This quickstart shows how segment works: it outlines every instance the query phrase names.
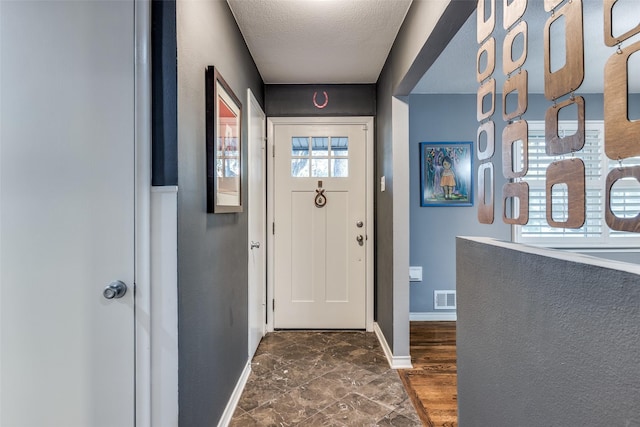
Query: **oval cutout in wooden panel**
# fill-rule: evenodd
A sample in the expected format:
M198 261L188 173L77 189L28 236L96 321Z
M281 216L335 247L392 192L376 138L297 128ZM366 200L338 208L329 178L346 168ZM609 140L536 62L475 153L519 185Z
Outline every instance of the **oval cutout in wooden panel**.
M640 33L640 24L618 36L613 36L613 7L618 0L604 0L604 5L603 9L604 15L604 37L606 45L612 47L618 45L619 43L628 39L636 34Z
M608 60L605 66L604 105L605 139L605 153L612 161L640 155L640 121L630 121L628 111L628 60L631 55L640 50L640 42L636 42L628 47L621 49L621 53L614 53Z
M573 0L564 5L551 17L546 21L544 33L544 69L545 97L549 100L553 100L578 89L584 80L584 44L583 25L582 0ZM550 38L551 24L562 16L565 16L565 48L566 56L565 65L557 71L551 73L551 53Z
M503 222L508 224L527 225L529 218L529 185L525 182L517 182L515 183L506 183L503 187ZM515 203L514 199L518 199L518 215L512 218L508 217L506 212L508 199L512 199L512 207Z
M527 6L527 0L513 0L510 5L508 0L503 0L503 27L505 30L510 28L514 24L523 16L526 10Z
M485 160L489 159L494 156L495 150L495 123L492 121L487 121L479 126L477 134L476 145L476 149L478 160ZM486 136L486 140L487 142L485 150L481 149L480 139L483 132Z
M551 227L558 228L566 228L575 229L580 228L584 225L586 208L585 185L585 167L583 161L577 158L573 158L565 160L554 162L549 165L546 172L546 214L547 222ZM553 220L553 212L552 208L553 204L552 189L554 185L565 183L567 187L568 195L567 220L563 222Z
M527 70L522 70L518 73L513 75L503 83L502 104L502 112L504 121L508 121L521 116L526 112L528 105L528 74ZM515 110L511 112L507 113L507 96L513 92L517 92L517 106Z
M606 183L605 219L608 226L613 230L633 232L637 233L640 232L640 214L632 218L621 218L615 215L611 208L611 192L613 186L618 180L629 177L635 178L640 183L640 166L617 168L611 170L607 176Z
M495 58L496 42L494 37L490 37L485 43L483 43L480 47L477 54L477 82L480 83L492 75L495 69ZM487 63L485 68L481 71L481 59L484 52L487 56Z
M484 224L493 224L494 220L494 199L495 187L493 163L491 162L487 162L479 165L478 170L478 207L477 214L479 223ZM486 189L488 186L490 190L490 194L488 196Z
M503 60L503 73L507 75L510 74L520 67L525 63L528 53L528 29L526 21L522 21L506 34L503 43L503 52L502 56ZM515 60L512 59L513 46L516 39L519 34L523 34L523 47L522 54Z
M482 121L490 117L494 114L495 110L495 98L496 80L492 78L479 87L477 95L477 121ZM484 102L483 102L486 96L490 97L491 104L490 108L485 112L483 108Z
M502 156L503 176L506 178L517 178L524 177L528 170L528 122L525 120L522 120L509 124L504 128L502 136ZM516 172L514 166L513 144L518 141L522 141L522 151L521 155L522 163L522 169Z
M478 0L477 11L476 9L477 21L477 43L479 44L483 42L487 37L489 37L495 28L496 14L496 7L495 0ZM488 1L490 8L490 14L485 21L485 12Z
M584 147L585 141L585 105L583 97L579 96L569 99L548 108L545 115L545 141L546 139L545 150L547 155L560 155L578 151ZM558 130L558 118L560 110L572 104L576 104L578 111L577 119L578 127L577 132L572 135L560 137Z

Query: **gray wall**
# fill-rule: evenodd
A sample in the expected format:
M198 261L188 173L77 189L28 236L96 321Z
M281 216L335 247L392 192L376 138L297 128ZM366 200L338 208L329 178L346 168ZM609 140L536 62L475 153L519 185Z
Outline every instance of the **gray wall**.
M411 216L411 235L410 258L411 266L423 266L423 282L412 282L410 308L412 313L447 312L447 310L433 310L433 291L455 289L455 235L482 236L511 240L511 227L502 222L501 189L507 181L502 174L501 137L505 124L501 116L501 96L497 96L495 121L496 129L496 154L494 158L496 216L493 225L481 225L477 219L477 172L474 173L475 202L473 207L420 207L420 178L419 143L427 141L471 141L475 143L478 125L476 118L476 95L456 94L455 95L413 95L409 96L410 108L410 132ZM529 94L529 106L524 118L528 120L544 120L545 111L551 104L542 94ZM599 94L581 94L585 99L585 111L587 120L603 120L603 97ZM625 260L638 259L632 255L610 252L606 254L593 254L605 258ZM479 163L474 155L476 171Z
M375 319L384 335L387 342L392 345L394 339L393 330L393 202L392 132L391 115L392 92L390 73L390 67L385 67L379 79L377 87L376 142L375 163L375 234L376 238L375 255ZM386 180L386 191L380 192L380 179L384 175Z
M247 276L247 214L206 214L206 176L205 143L205 68L209 65L216 66L241 102L246 111L246 90L249 86L259 101L263 104L263 83L226 2L217 1L181 1L177 3L178 69L178 169L179 175L178 214L179 363L179 423L183 427L217 425L232 392L248 359ZM242 121L242 142L246 148L246 115ZM247 191L243 191L243 205L246 206ZM246 167L243 176L246 184ZM246 165L246 149L243 160Z
M408 324L394 324L394 317L401 318L408 317L408 313L399 313L398 310L405 310L405 301L394 301L394 269L394 188L393 117L392 100L394 96L399 97L408 95L417 82L435 60L475 8L474 2L452 1L433 2L427 1L414 1L400 30L377 82L376 147L376 255L376 287L375 304L376 320L394 354L408 350ZM379 181L385 175L387 191L380 192ZM401 163L402 159L396 159L396 164Z
M463 426L640 426L640 382L640 327L640 267L632 264L619 263L563 252L484 240L457 239L458 305L457 339L459 424Z
M268 117L308 117L331 116L376 116L376 84L329 84L325 85L319 84L270 84L265 86L265 112ZM325 107L319 108L314 105L314 96L316 97L315 102L321 105L326 102Z

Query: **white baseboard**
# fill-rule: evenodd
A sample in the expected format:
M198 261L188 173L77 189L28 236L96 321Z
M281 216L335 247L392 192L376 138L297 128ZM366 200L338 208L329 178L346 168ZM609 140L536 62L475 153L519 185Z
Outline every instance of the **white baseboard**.
M424 312L422 313L410 313L409 317L410 321L457 321L457 312L447 312L443 313L431 312Z
M218 427L226 427L229 425L246 384L251 372L251 360L248 360L246 365L242 373L230 398L223 414L218 424Z
M377 322L374 322L374 331L378 339L389 364L392 369L412 369L411 358L410 356L393 356L392 352L387 342L385 337L380 328Z

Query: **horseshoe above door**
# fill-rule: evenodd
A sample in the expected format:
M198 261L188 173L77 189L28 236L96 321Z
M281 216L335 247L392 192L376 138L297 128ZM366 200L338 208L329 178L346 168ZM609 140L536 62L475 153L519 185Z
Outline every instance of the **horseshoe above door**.
M325 91L323 91L324 99L325 97L324 103L320 104L317 101L317 97L318 93L316 90L313 95L313 103L315 107L319 109L323 109L327 106L329 101L328 97L328 93Z

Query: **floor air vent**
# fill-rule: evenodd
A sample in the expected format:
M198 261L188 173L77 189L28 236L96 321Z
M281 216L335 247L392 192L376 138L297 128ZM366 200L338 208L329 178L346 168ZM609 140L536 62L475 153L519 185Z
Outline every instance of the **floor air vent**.
M434 293L434 309L456 309L456 291L444 290L435 290Z

